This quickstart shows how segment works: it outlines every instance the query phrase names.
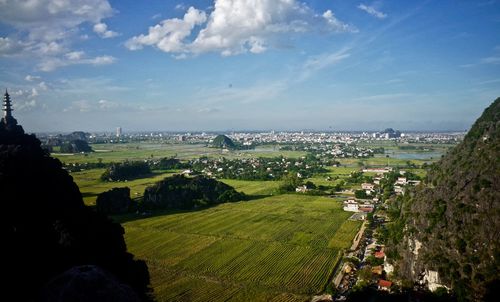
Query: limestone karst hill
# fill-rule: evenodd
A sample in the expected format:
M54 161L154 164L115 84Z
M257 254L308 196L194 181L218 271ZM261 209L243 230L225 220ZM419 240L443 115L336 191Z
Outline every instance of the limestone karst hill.
M74 301L84 301L89 295L78 291L78 287L67 286L62 280L90 280L83 291L92 291L93 285L98 286L99 290L106 289L101 295L94 295L93 299L110 301L120 290L122 296L128 289L137 295L127 295L131 301L148 300L149 273L146 264L142 261L134 260L134 256L127 252L123 236L124 230L120 225L84 205L80 191L70 175L63 169L60 161L53 158L41 148L41 142L33 135L26 135L11 114L9 95L6 93L4 100L4 117L0 122L0 194L2 217L0 224L2 243L2 266L3 281L0 296L3 301L46 301L48 291L55 302L54 297L70 297ZM97 279L87 270L76 270L83 265L91 265L100 274ZM110 276L110 286L92 284L93 280L104 280L102 276ZM83 273L82 277L74 276L74 271ZM71 272L71 278L66 278L69 274L63 272Z
M459 301L486 300L492 297L494 291L499 292L500 268L500 97L489 106L474 124L462 142L442 158L437 164L433 165L428 174L425 188L420 189L402 206L406 227L405 239L399 243L398 252L401 258L399 262L399 271L402 276L414 281L420 279L431 271L438 272L439 283L452 288Z

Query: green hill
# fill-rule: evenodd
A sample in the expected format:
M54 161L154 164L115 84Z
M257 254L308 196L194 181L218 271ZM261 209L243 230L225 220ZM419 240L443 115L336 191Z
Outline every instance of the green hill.
M419 190L402 205L403 213L401 217L406 223L405 238L398 244L397 251L401 259L398 263L398 271L402 277L415 281L422 278L426 271L438 271L439 283L451 288L460 301L488 300L493 291L497 291L500 278L500 139L500 97L488 107L466 135L463 142L453 149L436 164L432 166L428 174L425 187Z
M217 135L219 136L215 137L211 144L212 147L219 148L223 148L232 149L236 148L236 146L232 140L228 137L224 135Z

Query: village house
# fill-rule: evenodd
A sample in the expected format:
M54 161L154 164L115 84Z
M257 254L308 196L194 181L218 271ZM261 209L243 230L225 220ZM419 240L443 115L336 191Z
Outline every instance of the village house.
M407 183L407 178L405 177L398 177L397 182L396 180L395 184L400 185L406 185Z
M374 209L373 205L369 205L366 204L358 206L358 211L366 213L370 213L374 211Z
M397 195L405 194L404 193L404 189L400 186L396 186L398 185L394 186L394 191L396 194Z
M361 187L362 187L363 190L370 190L370 191L374 189L375 187L375 185L370 183L362 183Z
M378 283L378 289L381 290L390 291L391 285L392 287L392 283L393 282L381 279L380 279Z
M381 265L376 266L372 267L371 271L373 275L374 274L379 275L379 276L383 274L383 269Z
M359 206L358 202L352 199L351 199L344 201L344 205L343 209L344 211L357 212L359 211Z
M301 185L303 186L299 186L294 190L298 193L304 193L308 191L308 189L306 185Z
M391 167L388 167L384 168L366 168L361 171L366 172L383 173L387 173L393 170L392 169Z

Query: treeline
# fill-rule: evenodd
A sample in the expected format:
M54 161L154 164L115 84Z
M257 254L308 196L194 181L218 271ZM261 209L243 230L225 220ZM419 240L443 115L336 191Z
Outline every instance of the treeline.
M126 161L121 163L112 163L101 176L101 180L106 181L121 181L128 180L140 177L146 175L151 174L151 169L147 162L133 161Z
M154 159L150 159L143 161L149 166L150 170L174 170L185 169L190 168L190 164L181 162L179 159L173 157L169 158L165 157L158 160ZM70 172L79 172L85 170L91 169L106 168L116 165L115 163L103 163L102 158L98 158L98 162L72 163L68 163L64 165L65 169ZM126 161L121 164L123 165L130 166L130 162L134 166L137 161ZM129 179L131 179L141 175L142 174L135 174L131 173ZM141 173L141 171L137 171L137 173ZM111 171L107 172L111 174Z
M184 163L179 160L180 159L174 158L162 158L159 160L149 160L148 163L151 169L156 170L165 170L182 169L186 169L191 167L192 166L188 163Z

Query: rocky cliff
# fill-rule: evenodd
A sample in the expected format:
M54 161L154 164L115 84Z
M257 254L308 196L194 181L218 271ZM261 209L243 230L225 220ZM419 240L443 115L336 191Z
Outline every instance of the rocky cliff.
M397 247L399 275L413 281L430 281L431 285L442 284L452 289L458 299L462 301L487 300L499 289L500 269L500 97L488 107L466 135L463 142L453 149L436 164L431 167L426 180L426 185L418 190L402 207L402 217L406 223L404 237Z

